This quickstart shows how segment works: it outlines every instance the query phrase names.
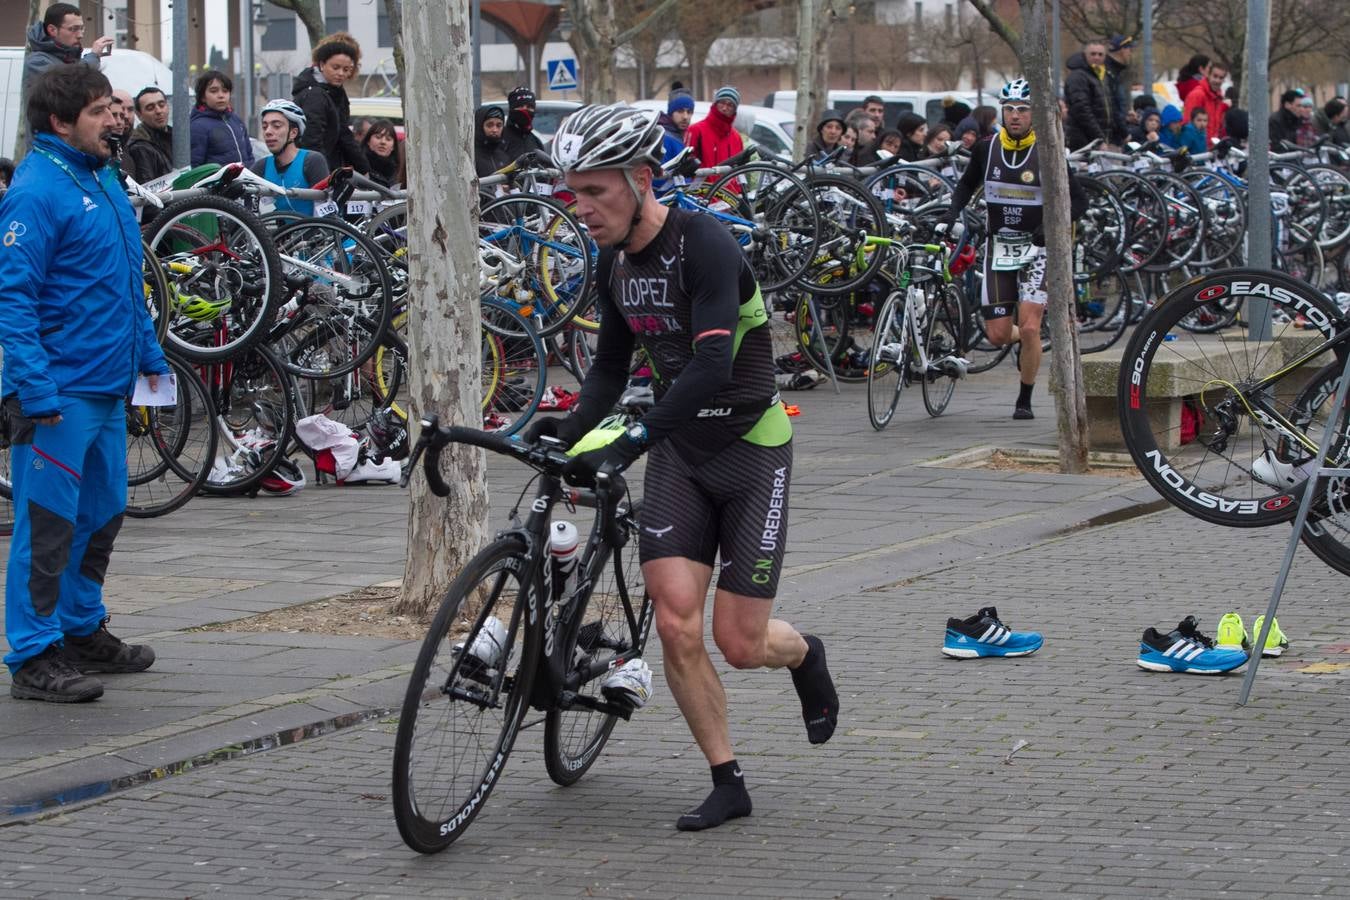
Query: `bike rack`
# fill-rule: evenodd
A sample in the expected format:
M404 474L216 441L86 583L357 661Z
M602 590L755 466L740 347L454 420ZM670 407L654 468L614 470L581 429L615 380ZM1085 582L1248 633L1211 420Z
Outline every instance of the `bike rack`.
M825 338L815 297L813 294L808 293L807 303L812 319L812 329L815 339L819 341L822 351L822 355L827 374L836 394L840 395L841 391L832 363L831 356Z
M1350 359L1348 359L1340 377L1327 427L1323 436L1315 466L1309 472L1304 491L1279 573L1274 586L1265 616L1261 633L1257 637L1247 667L1238 701L1239 705L1246 706L1253 686L1263 647L1274 621L1277 608L1283 593L1297 547L1306 524L1318 480L1324 477L1350 477L1350 468L1324 466L1334 436L1342 429L1337 425L1345 405L1347 391L1350 387Z

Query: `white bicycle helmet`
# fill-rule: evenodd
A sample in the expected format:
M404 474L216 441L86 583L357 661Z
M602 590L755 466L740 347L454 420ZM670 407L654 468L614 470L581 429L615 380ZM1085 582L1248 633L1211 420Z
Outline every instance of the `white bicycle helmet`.
M297 493L306 486L306 479L303 472L297 464L288 458L283 457L278 459L272 470L261 480L260 487L263 492L274 495L287 496Z
M660 166L662 159L663 130L659 124L657 111L633 108L623 104L589 106L569 116L554 136L552 148L552 158L556 166L564 172L581 172L608 169L628 169L643 164Z
M634 168L645 165L659 169L663 156L663 129L658 121L659 113L653 110L637 109L620 103L606 106L591 106L578 111L569 117L554 136L551 154L555 165L565 173L607 170L620 170L637 203L627 234L612 246L621 251L627 246L641 217L645 196L632 175Z
M1005 84L999 94L1000 105L1012 102L1031 103L1032 97L1029 83L1025 79L1019 78Z
M259 112L259 120L265 114L270 112L281 113L289 122L297 127L299 131L299 136L303 137L307 124L306 116L302 109L292 101L284 99L275 99L268 102Z

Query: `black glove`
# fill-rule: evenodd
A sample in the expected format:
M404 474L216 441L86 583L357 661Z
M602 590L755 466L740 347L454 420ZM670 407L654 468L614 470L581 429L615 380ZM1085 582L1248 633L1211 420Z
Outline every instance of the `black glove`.
M563 469L564 479L570 484L576 486L590 486L594 484L596 473L603 467L616 474L622 472L642 454L644 448L624 433L605 446L579 454L570 461Z
M562 442L564 448L569 448L585 434L586 430L577 416L559 417L538 417L524 430L523 439L528 443L537 443L542 436L555 437Z

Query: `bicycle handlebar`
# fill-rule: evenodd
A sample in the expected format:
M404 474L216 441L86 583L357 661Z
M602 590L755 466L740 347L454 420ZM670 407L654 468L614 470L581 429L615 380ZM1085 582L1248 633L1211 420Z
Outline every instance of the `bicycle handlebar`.
M448 496L451 490L442 477L439 467L439 451L450 443L466 444L504 455L513 456L542 472L559 477L573 458L566 454L559 443L543 441L530 445L517 437L460 426L440 427L438 416L430 415L422 420L419 436L400 479L400 486L406 487L419 458L423 456L423 470L432 493L442 497ZM596 473L595 487L598 495L621 496L626 492L625 480L617 473L602 469Z

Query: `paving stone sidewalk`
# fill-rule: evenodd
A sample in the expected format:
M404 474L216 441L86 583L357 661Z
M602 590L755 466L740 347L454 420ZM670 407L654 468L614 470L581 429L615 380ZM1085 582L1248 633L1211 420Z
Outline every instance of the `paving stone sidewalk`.
M400 578L404 566L406 499L395 487L337 488L315 487L293 498L199 499L163 520L128 521L119 541L107 587L115 634L152 643L160 658L149 673L108 677L108 691L99 702L70 708L10 700L7 673L0 674L0 701L6 726L0 734L0 817L30 813L42 804L102 789L98 786L298 728L397 706L417 646L410 642L283 633L245 634L211 631L208 626ZM894 424L880 435L867 424L863 387L846 385L838 397L827 386L789 396L799 406L789 548L782 596L824 602L962 560L974 560L1031 542L1100 514L1157 499L1139 482L1109 478L934 468L923 463L975 446L1051 446L1050 398L1039 398L1043 419L1014 423L1009 416L1016 375L1006 367L962 384L946 416L930 420L916 396L904 396ZM494 522L501 522L522 481L521 472L493 463Z
M555 788L543 772L540 728L527 729L484 811L461 840L439 856L421 858L399 842L388 801L394 722L389 719L139 787L44 819L0 827L0 897L502 897L1181 897L1346 896L1350 809L1341 774L1350 725L1344 579L1301 552L1280 621L1294 643L1285 658L1265 661L1251 706L1235 707L1239 677L1160 676L1134 666L1139 631L1195 613L1209 629L1231 607L1250 617L1265 605L1285 532L1223 530L1169 511L1106 527L1085 529L929 571L902 584L829 596L789 593L778 606L787 618L824 636L844 703L840 732L823 748L807 745L790 680L783 673L731 672L714 656L729 690L734 741L755 802L754 816L699 835L675 832L672 821L707 791L707 770L677 713L657 663L656 701L619 728L593 771L572 788ZM939 655L945 617L993 602L1013 627L1041 629L1048 641L1039 654L1020 660L953 661Z

